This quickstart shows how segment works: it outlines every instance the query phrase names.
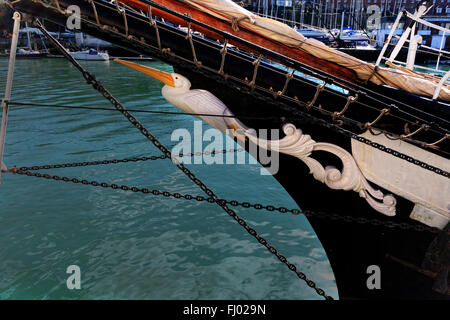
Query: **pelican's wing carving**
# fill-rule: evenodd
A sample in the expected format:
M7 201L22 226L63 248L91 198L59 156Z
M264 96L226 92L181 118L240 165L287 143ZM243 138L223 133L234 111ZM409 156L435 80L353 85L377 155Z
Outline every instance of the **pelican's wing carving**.
M241 122L234 118L216 116L212 117L198 115L197 117L205 121L215 128L223 132L230 128L234 129L234 134L239 138L247 137L252 142L263 148L294 156L303 161L309 168L315 179L324 183L331 189L340 190L353 190L366 200L372 208L388 216L394 216L396 212L396 199L391 195L385 195L380 191L373 188L365 178L352 155L344 149L336 145L328 143L318 143L309 136L304 134L292 124L283 125L283 130L286 135L282 140L267 140L261 139L254 135L254 131L249 129ZM223 115L233 115L226 105L211 93L205 90L197 89L181 94L179 100L172 103L184 110L190 110L191 113L200 114ZM342 171L330 166L324 167L316 160L310 157L313 152L321 150L334 154L342 161L343 167Z
M262 147L282 153L294 156L303 161L309 168L315 179L324 183L331 189L340 190L352 190L359 193L361 197L365 198L369 205L377 211L389 216L394 216L396 213L396 199L391 195L385 195L380 191L373 188L365 178L352 155L344 149L336 145L328 143L318 143L309 136L304 134L292 124L287 124L282 127L286 137L280 140L264 140L260 139L253 134L245 133L249 140ZM324 167L317 161L309 156L315 151L325 151L334 154L342 161L343 167L342 172L331 166Z
M198 114L202 114L219 115L215 117L200 116L196 116L208 123L215 128L223 132L230 128L246 130L248 129L245 125L236 118L226 117L220 117L220 115L230 116L234 115L222 101L208 91L200 89L195 89L185 93L184 93L182 98L187 110L191 110L191 113Z

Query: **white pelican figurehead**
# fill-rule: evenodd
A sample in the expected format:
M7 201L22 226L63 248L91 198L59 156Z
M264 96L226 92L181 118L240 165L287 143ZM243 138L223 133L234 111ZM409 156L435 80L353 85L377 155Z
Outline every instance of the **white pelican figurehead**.
M187 113L194 114L202 114L195 117L203 120L215 128L223 132L229 129L236 130L241 129L245 131L248 129L245 125L236 118L228 117L221 117L222 115L227 116L233 116L233 114L224 103L208 91L200 89L191 90L191 82L185 77L176 73L169 73L145 66L118 59L113 60L138 71L164 83L165 85L162 89L162 94L165 99L179 109ZM209 114L218 116L207 116Z
M367 200L370 206L382 213L390 216L395 215L396 200L390 195L385 195L380 191L374 189L365 178L351 154L341 147L327 143L317 143L308 135L304 134L292 124L285 124L282 129L286 135L282 140L265 140L260 138L234 117L223 117L223 115L229 116L233 115L224 103L208 91L199 89L191 90L191 82L185 77L176 73L167 73L152 68L121 60L114 59L126 66L166 83L162 90L162 94L166 100L184 112L197 115L197 117L205 121L215 128L223 132L232 128L234 136L243 141L247 138L261 148L275 151L296 157L305 163L309 168L315 179L326 184L330 188L338 190L354 190ZM333 154L341 159L343 164L342 172L333 167L323 167L317 160L309 157L313 151L324 151ZM220 116L206 116L210 114ZM334 178L329 179L330 175Z

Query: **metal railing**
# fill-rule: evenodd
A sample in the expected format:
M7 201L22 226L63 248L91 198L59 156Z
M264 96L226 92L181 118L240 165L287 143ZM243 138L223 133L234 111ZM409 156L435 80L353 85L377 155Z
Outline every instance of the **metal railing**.
M390 33L378 58L376 64L377 67L384 61L388 65L425 78L432 79L436 82L436 86L433 97L433 101L437 99L443 87L447 87L450 83L448 81L450 75L450 71L440 69L441 59L442 56L449 56L450 52L443 49L446 37L450 34L450 29L434 24L421 18L432 8L421 5L413 15L405 10L399 13L391 29ZM421 24L432 29L440 31L442 34L439 49L433 48L429 46L422 45L422 37L416 34L417 24ZM433 68L415 65L415 59L419 45L423 48L436 52L437 57L436 66ZM410 18L410 22L404 31L401 37L396 37L395 33L403 17ZM405 43L409 44L408 56L406 62L395 60ZM398 41L390 55L389 58L385 57L387 49L393 38L398 38ZM441 76L434 76L426 75L417 71L419 68L435 74L441 74Z

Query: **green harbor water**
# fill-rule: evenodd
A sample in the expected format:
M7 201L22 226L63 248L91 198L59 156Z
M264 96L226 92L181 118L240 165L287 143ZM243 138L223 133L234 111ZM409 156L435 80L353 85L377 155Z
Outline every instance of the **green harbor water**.
M0 188L0 299L323 299L264 248L216 204L155 196L3 173ZM26 166L115 159L156 155L162 154L118 112L11 106L5 150L5 163L9 166ZM337 298L337 291L333 274L323 248L305 217L236 207L236 212L330 296ZM86 83L79 72L64 59L17 60L12 97L13 101L95 107L113 107ZM129 185L185 194L204 195L169 159L108 165L47 170L45 173L96 181ZM190 169L221 198L295 208L296 204L273 177L260 175L260 165L250 164L230 165L188 165ZM162 84L114 62L92 62L82 64L99 79L110 92L129 109L179 111L161 97ZM169 149L178 142L170 141L174 129L185 128L193 132L195 117L186 116L140 113L134 115ZM81 268L81 290L68 290L66 268L75 264ZM0 57L0 97L4 92L8 60ZM171 67L156 61L142 63L162 70L171 71Z

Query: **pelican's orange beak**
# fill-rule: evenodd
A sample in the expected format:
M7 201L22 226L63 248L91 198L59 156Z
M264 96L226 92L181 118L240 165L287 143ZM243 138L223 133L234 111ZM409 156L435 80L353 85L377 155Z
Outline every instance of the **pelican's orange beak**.
M130 68L140 72L158 80L169 86L174 87L175 87L175 83L173 78L171 74L148 67L119 59L114 59L115 62L118 62Z

